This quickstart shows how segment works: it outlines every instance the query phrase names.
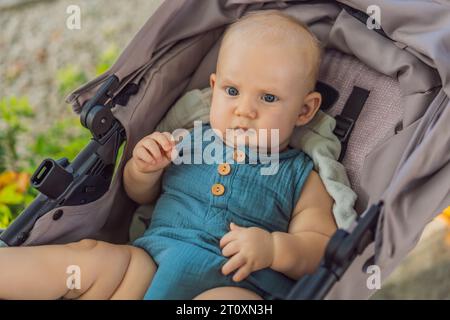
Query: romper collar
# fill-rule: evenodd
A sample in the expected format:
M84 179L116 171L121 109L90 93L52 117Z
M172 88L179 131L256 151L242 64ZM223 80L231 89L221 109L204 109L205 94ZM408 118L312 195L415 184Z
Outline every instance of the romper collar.
M223 146L224 156L232 154L237 150L245 153L245 161L241 163L244 164L256 165L260 164L266 164L272 159L276 158L270 155L265 152L259 153L255 148L251 148L247 145L235 148L228 146L214 131L215 141L220 142ZM278 154L278 160L282 160L290 158L298 155L301 151L288 146L288 148ZM209 124L202 125L204 130L211 128ZM239 162L234 161L238 164ZM226 160L231 160L230 158Z

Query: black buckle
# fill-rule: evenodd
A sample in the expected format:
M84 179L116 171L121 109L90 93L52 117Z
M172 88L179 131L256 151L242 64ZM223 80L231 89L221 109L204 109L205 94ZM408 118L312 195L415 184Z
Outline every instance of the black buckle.
M60 197L74 180L73 174L69 172L65 169L69 164L68 158L64 158L57 161L52 159L48 159L44 160L35 172L31 178L31 182L32 186L40 192L45 195L49 198L54 200Z
M334 131L334 134L338 137L341 142L342 143L347 141L353 129L355 121L353 119L340 115L335 116L336 122L336 127Z

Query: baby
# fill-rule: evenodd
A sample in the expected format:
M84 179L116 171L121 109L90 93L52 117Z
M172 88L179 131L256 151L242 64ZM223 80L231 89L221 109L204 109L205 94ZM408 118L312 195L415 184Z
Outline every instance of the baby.
M215 164L173 164L176 157L180 157L172 134L155 132L141 140L136 146L124 170L124 187L130 198L140 204L153 203L160 193L149 228L132 246L115 245L93 240L84 240L77 243L29 248L0 248L0 265L4 271L0 275L0 299L30 298L105 299L254 299L270 299L272 295L285 296L299 278L317 269L329 239L337 228L331 211L333 202L313 167L312 160L301 151L289 148L290 137L295 127L304 125L312 119L320 107L321 97L314 89L320 62L320 48L314 36L300 22L275 10L249 14L228 28L221 44L216 72L209 77L213 93L209 124L203 124L203 132L212 132L213 146L223 148L223 161ZM277 171L271 175L261 175L261 169L264 165L260 159L250 164L251 151L256 149L277 156ZM67 267L76 265L82 271L79 286L68 286ZM211 143L203 136L199 146L182 151L190 157L199 151L202 155ZM195 145L196 134L191 134L182 141Z
M129 197L142 204L152 202L159 193L159 180L162 175L162 195L156 206L149 229L133 244L146 250L159 267L144 298L153 299L232 298L270 298L272 294L286 295L296 280L317 267L327 242L336 228L331 211L333 203L313 168L313 163L302 151L287 148L294 128L310 121L318 110L321 102L321 95L314 91L320 60L320 49L316 40L306 28L293 19L277 12L271 11L250 15L230 27L224 36L219 55L216 73L211 75L210 84L213 91L210 115L210 126L204 125L203 130L214 129L215 135L213 144L224 145L225 153L233 155L216 164L170 165L173 158L174 139L171 134L155 132L138 143L125 171L125 187ZM250 151L256 148L265 150L279 150L278 172L273 175L261 175L262 163L249 164ZM247 138L245 152L239 155L238 140L242 137ZM261 139L266 131L278 131L277 139ZM210 141L204 141L201 148L193 147L188 159L197 151L204 151ZM195 133L185 138L194 145Z

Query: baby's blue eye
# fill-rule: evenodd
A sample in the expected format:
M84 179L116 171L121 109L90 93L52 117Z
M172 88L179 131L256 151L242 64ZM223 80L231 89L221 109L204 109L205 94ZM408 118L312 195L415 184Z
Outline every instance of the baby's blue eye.
M236 96L240 93L239 92L236 88L232 87L227 87L226 90L227 94L231 96Z
M274 96L276 95L268 94L264 94L262 98L265 102L269 103L273 103L277 101L278 101L278 97Z

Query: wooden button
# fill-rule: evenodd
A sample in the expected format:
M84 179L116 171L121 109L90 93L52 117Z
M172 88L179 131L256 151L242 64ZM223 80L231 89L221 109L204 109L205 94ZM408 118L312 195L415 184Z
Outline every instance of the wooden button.
M218 170L219 174L223 176L226 176L230 174L231 170L231 166L228 164L221 164L220 166L219 164Z
M214 184L212 188L212 194L216 196L222 196L225 192L225 187L221 184Z
M244 162L245 160L245 156L246 158L245 152L244 152L241 150L235 150L233 155L233 159L237 162Z

